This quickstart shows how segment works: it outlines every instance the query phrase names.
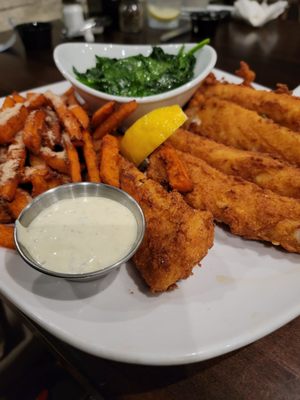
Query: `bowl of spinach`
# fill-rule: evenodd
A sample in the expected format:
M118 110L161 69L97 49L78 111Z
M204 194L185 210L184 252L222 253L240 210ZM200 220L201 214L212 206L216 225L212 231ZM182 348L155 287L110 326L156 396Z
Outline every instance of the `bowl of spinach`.
M87 102L91 109L95 109L105 102L112 100L122 103L135 99L139 106L128 123L132 123L135 119L156 108L174 104L184 105L191 97L201 82L211 71L215 65L217 56L215 50L208 45L208 39L200 43L174 44L157 46L143 45L88 44L84 43L67 43L57 46L54 51L54 60L62 75L73 85L80 96Z

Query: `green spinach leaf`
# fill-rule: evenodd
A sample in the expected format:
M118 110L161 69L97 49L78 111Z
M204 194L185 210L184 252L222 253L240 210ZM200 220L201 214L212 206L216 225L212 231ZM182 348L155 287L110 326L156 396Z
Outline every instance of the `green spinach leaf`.
M198 44L187 53L184 52L184 45L180 50L177 55L166 54L160 47L153 47L151 54L148 56L138 55L120 59L96 56L96 66L87 70L83 73L79 72L74 66L73 70L78 80L84 84L95 89L114 95L133 97L143 97L161 93L174 89L186 83L193 77L196 60L194 53L210 42L208 38Z

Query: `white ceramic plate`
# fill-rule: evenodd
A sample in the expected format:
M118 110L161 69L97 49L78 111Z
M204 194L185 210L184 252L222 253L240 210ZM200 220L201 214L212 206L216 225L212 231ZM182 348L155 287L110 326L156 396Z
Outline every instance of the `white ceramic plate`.
M27 266L13 251L0 249L0 291L21 310L39 324L59 338L89 353L106 358L134 363L156 365L170 365L194 362L211 358L241 347L258 339L280 327L300 314L300 280L299 255L290 254L259 242L240 239L221 229L216 227L215 244L202 263L202 268L194 268L194 275L179 284L176 290L158 295L151 295L130 263L122 266L119 272L110 274L104 279L87 283L75 283L43 275ZM69 86L65 83L47 86L57 93L61 93ZM217 76L226 75L217 71Z

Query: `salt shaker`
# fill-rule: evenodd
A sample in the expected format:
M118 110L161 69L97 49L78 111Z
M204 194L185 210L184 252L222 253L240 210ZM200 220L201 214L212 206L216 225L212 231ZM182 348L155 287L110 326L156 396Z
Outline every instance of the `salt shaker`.
M144 12L142 3L138 0L121 0L119 7L119 17L120 31L128 33L136 33L142 30L143 26L144 18Z
M63 10L63 18L64 24L67 30L67 34L70 36L80 31L80 30L83 26L84 22L83 7L79 4L73 3L75 4L68 4L64 5Z

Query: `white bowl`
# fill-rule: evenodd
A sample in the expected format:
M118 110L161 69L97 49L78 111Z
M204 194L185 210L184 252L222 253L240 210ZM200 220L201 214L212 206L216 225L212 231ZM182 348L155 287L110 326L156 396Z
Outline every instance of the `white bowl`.
M93 110L99 107L103 104L108 101L114 100L119 103L124 103L134 99L138 102L138 107L127 123L131 123L141 116L156 108L176 104L183 106L191 97L201 82L212 70L216 62L217 56L215 50L211 47L207 45L205 46L195 54L196 62L194 69L194 78L185 84L177 88L170 91L155 95L143 97L128 97L111 95L89 87L78 81L73 71L73 66L82 73L87 69L95 66L96 59L96 55L114 58L123 58L134 55L141 54L146 56L150 54L152 50L152 45L129 45L107 44L71 43L65 43L56 47L54 51L54 60L58 68L64 77L75 87L77 91ZM159 45L164 51L170 54L177 54L183 44L171 44L167 45ZM185 46L185 51L189 50L197 44L188 42Z

